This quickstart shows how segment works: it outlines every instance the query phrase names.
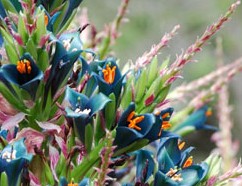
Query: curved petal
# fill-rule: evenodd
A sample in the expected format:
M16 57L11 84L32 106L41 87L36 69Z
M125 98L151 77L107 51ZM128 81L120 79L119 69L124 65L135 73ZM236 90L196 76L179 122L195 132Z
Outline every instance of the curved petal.
M129 145L133 142L137 140L142 138L143 136L142 134L133 129L131 129L127 127L118 127L116 130L116 136L114 141L114 145L117 145L117 149L120 149Z
M153 174L155 165L153 157L151 152L146 150L141 150L137 152L136 163L137 168L136 169L136 181L141 181L139 182L145 183L149 178L152 174Z
M158 153L157 153L160 160L162 160L163 156L169 156L169 157L172 161L174 165L174 166L178 165L178 164L181 160L181 152L179 148L178 147L178 139L180 139L174 136L172 136L168 138L162 138L160 144L158 151ZM172 167L167 168L169 169L164 169L168 171L169 171L170 168L174 168Z
M73 110L74 110L78 107L80 107L81 110L85 109L89 99L88 98L88 97L83 94L77 92L71 88L67 86L65 94L65 99L69 101L71 105Z
M122 114L118 122L118 126L126 126L127 128L127 119L130 113L135 110L135 105L132 101L129 106L125 110Z
M206 169L202 169L204 168L198 165L194 165L192 166L191 166L185 169L181 170L181 174L183 179L180 183L180 185L185 186L192 186L199 182L204 176L205 173L206 175Z
M169 154L166 149L167 148L163 148L157 156L157 159L159 163L159 170L162 172L166 173L171 169L169 168L174 168L176 164L174 163L173 158L172 160ZM175 154L173 157L176 156Z
M108 97L101 93L100 93L98 94L97 94L90 98L87 104L86 103L86 108L90 108L91 110L91 111L90 115L92 116L97 112L103 109L107 103L111 101Z
M163 173L160 171L158 171L155 175L155 177L154 186L160 186L164 185L165 186L177 186L180 184L176 182L171 179Z

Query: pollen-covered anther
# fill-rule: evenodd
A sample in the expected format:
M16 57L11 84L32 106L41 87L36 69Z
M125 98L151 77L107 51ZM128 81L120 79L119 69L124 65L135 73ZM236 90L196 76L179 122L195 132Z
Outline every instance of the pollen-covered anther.
M175 174L171 179L177 182L181 182L183 179L181 176L181 174Z
M73 182L72 180L69 184L68 182L68 186L78 186L78 184Z
M161 136L162 130L166 130L170 128L171 127L171 123L170 125L169 121L162 121L162 123L158 136Z
M107 83L112 84L113 83L115 78L115 74L116 66L113 66L112 68L108 65L106 65L106 69L104 69L102 70L104 78L104 79Z
M193 163L193 157L191 155L186 161L183 166L183 168L185 168L191 166Z
M88 115L91 111L91 109L87 109L81 110L80 108L76 108L75 111L76 113L83 114L87 114Z
M181 176L181 174L177 174L178 170L176 168L172 169L174 168L170 168L170 170L165 174L173 180L177 182L179 182L183 180Z
M16 150L11 151L13 152L4 152L2 155L2 159L4 159L8 162L10 162L15 159L16 159Z
M136 125L141 122L144 118L144 116L139 116L134 118L135 114L134 110L133 112L130 113L127 119L127 120L129 123L128 127L131 128L135 129L140 131L141 129L142 128Z
M212 115L212 110L210 109L208 109L205 114L207 118L208 117Z
M18 72L22 74L27 74L25 73L30 74L32 69L32 68L29 60L23 59L25 60L21 60L17 62L17 68Z

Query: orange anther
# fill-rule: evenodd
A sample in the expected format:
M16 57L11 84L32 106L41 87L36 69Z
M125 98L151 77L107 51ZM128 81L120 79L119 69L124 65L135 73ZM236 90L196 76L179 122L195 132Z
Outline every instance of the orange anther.
M134 110L133 112L130 113L127 119L128 123L129 121L128 127L131 128L135 129L140 131L142 129L136 125L141 122L144 118L144 116L139 116L134 118L135 114Z
M73 183L73 181L70 181L72 182L67 185L70 186L78 186L78 184L77 183Z
M109 65L106 65L106 69L102 69L104 70L102 71L104 76L104 79L107 83L112 84L113 83L115 78L115 74L116 66L113 66L111 69Z
M170 114L168 112L162 115L162 119L169 117L170 117Z
M31 61L29 61L25 59L23 60L21 60L17 62L17 67L16 67L19 73L24 74L30 74L32 69L30 62Z
M212 110L210 109L208 109L205 114L207 118L208 117L212 115Z
M44 16L44 21L46 27L48 25L49 19L47 15Z
M182 150L184 147L185 146L185 142L179 142L178 145L179 150Z
M191 166L193 163L193 157L191 155L186 161L183 166L183 168L185 168Z
M160 137L163 129L164 130L171 128L169 127L171 127L171 123L170 125L169 121L162 121L162 123L158 136Z
M169 129L171 126L172 125L168 122L170 121L163 121L162 124L162 129Z

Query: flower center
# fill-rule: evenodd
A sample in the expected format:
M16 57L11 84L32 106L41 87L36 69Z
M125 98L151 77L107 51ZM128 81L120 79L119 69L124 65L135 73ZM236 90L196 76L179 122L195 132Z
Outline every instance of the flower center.
M163 118L162 122L159 134L157 135L160 137L163 129L164 130L171 128L169 127L171 127L171 123L170 125L169 121L165 120L166 119L171 116L170 115L168 112L162 115L162 120Z
M170 168L170 170L165 174L172 179L174 181L179 182L183 180L181 176L181 174L177 174L178 171L175 167L174 169Z
M21 60L17 62L17 68L18 72L22 74L27 74L25 73L30 74L32 69L32 68L29 60L25 59L23 60Z
M81 114L85 114L89 115L89 114L91 111L91 109L87 109L81 110L80 108L76 108L75 111L77 113Z
M102 70L104 78L104 79L107 83L112 84L113 83L115 78L115 74L116 66L113 66L112 68L108 65L106 65L106 69L104 69Z
M78 186L78 184L73 182L72 180L69 184L68 182L68 186Z
M210 109L208 109L205 114L207 118L208 117L212 115L212 110Z
M127 119L127 120L129 123L128 127L131 128L135 129L140 131L142 129L138 126L136 125L141 122L144 118L144 116L141 116L135 117L135 112L134 111L130 113Z
M192 165L193 163L193 157L191 155L186 161L183 166L183 168L186 168Z
M2 154L2 159L4 159L8 162L10 162L15 159L16 159L16 153L17 151L16 150L12 150L12 152L9 152L7 151Z

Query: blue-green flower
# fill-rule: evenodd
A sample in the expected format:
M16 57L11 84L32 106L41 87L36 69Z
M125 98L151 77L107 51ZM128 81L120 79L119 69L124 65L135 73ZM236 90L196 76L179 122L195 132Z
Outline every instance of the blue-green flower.
M13 142L13 144L10 144L4 148L2 152L0 154L0 173L5 172L7 175L8 181L8 185L13 186L17 185L19 179L23 169L31 160L32 159L32 155L28 153L24 143L24 139L21 139L21 140Z
M205 106L195 111L190 115L181 123L180 123L174 127L172 131L179 134L182 134L183 132L190 131L205 129L210 130L217 130L217 128L213 126L209 125L206 124L207 120L207 119L212 113L211 114L211 109L207 106Z
M33 59L30 55L29 53L25 53L16 64L7 64L2 66L0 70L0 77L2 76L4 78L0 78L0 79L4 83L11 89L11 87L9 84L13 83L22 89L26 90L31 96L34 100L38 86L40 82L43 77L43 73L42 72L37 66Z
M66 80L68 79L67 75L68 76L73 66L73 65L78 58L81 52L81 50L79 50L72 52L68 52L60 41L56 41L56 44L55 53L50 63L51 65L51 67L48 79L47 79L45 91L46 94L46 96L49 91L51 91L52 98L60 87L64 80Z
M118 122L118 125L116 129L117 133L116 132L116 137L114 141L114 145L117 145L117 149L123 148L129 145L138 140L143 139L147 139L149 143L161 138L164 137L172 136L174 134L167 131L164 131L165 127L169 124L169 120L173 110L172 108L169 108L163 111L158 115L151 114L147 114L135 115L135 104L131 103L128 108L124 111L120 118Z
M204 178L208 171L208 167L206 163L202 163L199 165L193 165L193 157L188 155L193 148L190 147L183 151L184 142L180 142L179 137L170 137L168 138L162 138L158 151L157 156L158 162L159 164L158 171L155 175L155 180L154 185L157 186L161 185L174 186L192 186L199 182Z
M122 75L114 59L110 58L107 58L103 63L97 63L101 65L97 68L99 75L98 75L95 76L97 80L99 88L99 91L108 96L109 95L113 92L117 100L119 98L123 84L123 82L125 75L122 76Z
M85 129L86 125L90 123L92 119L92 118L98 111L102 110L105 106L110 100L110 99L103 94L101 93L95 95L90 98L89 98L83 94L79 93L68 87L67 86L65 99L69 102L71 107L65 109L66 113L66 116L73 119L74 121L74 125L77 130L79 136L83 143L84 141L85 143Z

